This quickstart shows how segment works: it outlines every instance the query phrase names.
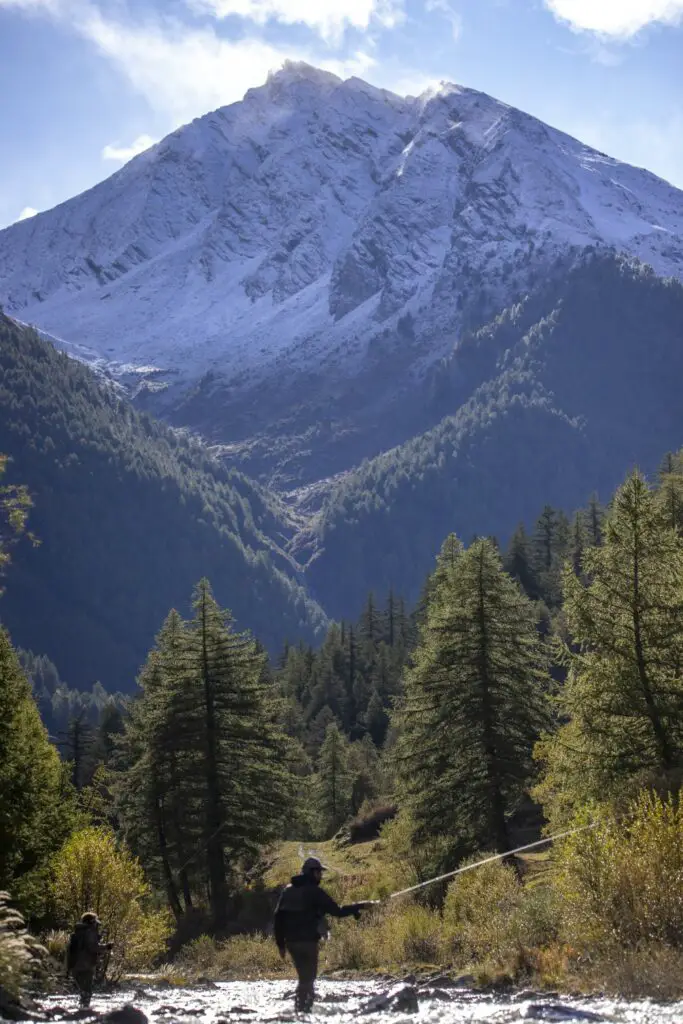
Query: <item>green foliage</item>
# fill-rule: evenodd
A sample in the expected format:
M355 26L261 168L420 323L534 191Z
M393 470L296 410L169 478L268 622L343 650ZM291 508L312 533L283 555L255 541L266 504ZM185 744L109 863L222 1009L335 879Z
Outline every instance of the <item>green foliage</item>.
M186 601L195 580L210 572L242 623L250 626L272 650L288 636L313 639L325 624L325 617L298 582L298 568L282 548L292 530L276 499L240 474L224 469L201 442L141 415L89 369L59 352L33 332L0 315L0 449L12 458L12 473L25 484L35 503L31 524L41 543L37 549L24 544L13 556L11 585L3 602L3 618L22 647L47 653L71 684L85 689L99 678L108 689L130 689L151 637L168 608ZM24 491L5 496L16 503Z
M605 253L561 268L542 285L482 328L459 335L452 354L435 369L430 391L438 390L442 400L427 410L435 425L407 441L397 430L393 445L334 480L317 523L313 558L307 573L330 616L347 615L370 589L384 593L392 586L411 603L417 601L424 575L436 554L441 539L453 530L462 537L498 535L504 543L518 522L531 523L543 504L569 511L581 505L592 490L608 495L634 463L653 472L662 453L680 440L683 425L677 383L683 373L680 325L683 315L683 284L661 280L647 267Z
M133 705L126 729L125 752L129 766L118 788L121 810L129 839L158 886L166 891L170 907L178 916L208 891L215 925L222 926L228 911L228 900L262 846L283 834L289 815L294 782L288 769L289 747L277 723L279 707L265 671L265 658L249 634L235 632L230 615L217 606L207 581L202 581L194 592L195 617L187 623L171 611L140 676L141 696Z
M8 547L24 533L29 509L32 504L27 488L21 485L2 485L0 489L0 571L5 567L10 558ZM0 481L6 471L8 459L6 455L0 455Z
M520 960L525 951L542 948L558 938L560 912L556 892L548 885L526 886L522 884L515 869L498 861L464 874L450 883L443 910L444 929L449 937L453 956L462 961L491 964L499 968Z
M288 704L288 722L290 731L303 743L311 757L317 757L329 724L336 723L349 739L358 740L369 736L376 747L381 747L386 739L391 705L402 688L402 675L407 656L414 643L414 624L402 601L390 591L384 606L379 606L372 594L368 595L364 609L356 623L332 623L320 648L316 650L302 645L286 648L276 677L279 688Z
M44 910L45 883L44 874L50 857L72 828L75 820L75 805L56 750L50 743L31 694L31 689L5 631L0 628L0 889L11 888L20 904L32 914L40 915Z
M24 918L11 906L8 894L0 891L0 994L15 1001L20 998L25 985L45 952L30 935L25 926Z
M683 538L668 525L665 503L638 474L633 474L616 494L607 522L602 547L587 549L582 561L583 577L578 579L569 565L564 578L565 599L564 614L573 645L565 651L570 673L559 698L561 713L570 720L555 739L548 740L539 750L546 765L546 778L538 794L557 820L561 808L649 783L678 779L683 757Z
M151 891L141 867L126 848L120 845L111 831L104 828L88 828L73 834L55 856L52 866L54 882L54 900L61 924L72 927L85 911L94 911L102 921L107 940L114 944L108 971L110 977L118 977L124 970L148 968L165 950L171 929L169 914L150 909Z
M433 836L447 837L452 858L493 843L500 850L510 849L507 821L533 776L532 747L548 718L544 688L547 683L546 658L538 636L533 606L502 568L500 557L490 541L477 541L465 552L451 538L444 545L430 589L425 621L406 681L406 691L397 722L400 733L396 752L404 804L414 818L418 839Z
M636 948L650 943L683 949L683 806L678 797L663 799L652 793L643 792L621 813L606 805L595 805L589 808L591 818L598 827L568 838L559 850L556 885L563 907L563 925L566 938L576 949L588 950L614 946ZM578 824L584 823L589 813L584 812L576 819Z
M324 741L320 751L314 783L314 792L315 808L319 824L319 834L324 838L328 838L335 833L352 812L352 778L350 764L350 744L335 724L330 724L327 729Z

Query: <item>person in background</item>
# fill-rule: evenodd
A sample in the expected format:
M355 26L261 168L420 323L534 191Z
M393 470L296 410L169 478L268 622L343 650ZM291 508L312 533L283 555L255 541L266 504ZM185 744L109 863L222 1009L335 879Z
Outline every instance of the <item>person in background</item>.
M98 959L105 952L111 950L112 943L101 943L100 922L94 912L83 913L81 920L76 926L70 938L67 953L67 973L73 977L80 994L80 1007L85 1008L89 1007L92 997L95 974Z
M310 1012L315 998L315 982L317 977L320 939L327 935L326 915L341 918L352 916L359 920L362 910L374 904L367 901L341 906L321 887L322 876L326 868L316 857L310 857L304 863L300 874L292 878L290 884L283 890L276 908L274 920L274 935L280 954L284 958L289 951L297 973L298 983L295 998L295 1011Z

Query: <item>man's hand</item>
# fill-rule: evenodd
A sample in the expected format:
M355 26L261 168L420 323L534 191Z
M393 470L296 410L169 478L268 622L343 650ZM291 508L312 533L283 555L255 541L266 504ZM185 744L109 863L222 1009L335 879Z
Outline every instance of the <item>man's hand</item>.
M379 905L379 901L363 901L356 904L355 907L354 916L356 920L360 919L362 911L369 909L375 906Z

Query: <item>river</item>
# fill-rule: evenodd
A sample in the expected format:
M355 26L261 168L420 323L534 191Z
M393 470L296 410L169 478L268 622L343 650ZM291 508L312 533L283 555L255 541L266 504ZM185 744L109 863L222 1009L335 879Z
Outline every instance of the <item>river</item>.
M299 1018L313 1024L347 1024L354 1018L364 1017L370 1024L377 1024L380 1020L397 1024L513 1024L517 1022L572 1022L604 1021L616 1024L683 1024L683 1003L660 1005L648 1001L632 1002L601 998L579 999L523 993L507 996L457 989L420 991L418 1012L364 1012L371 1000L389 988L369 981L322 981L318 982L318 1001L312 1014ZM229 982L194 988L179 988L120 990L111 995L95 995L92 1010L104 1013L129 1003L144 1011L151 1024L191 1024L195 1021L210 1024L277 1024L298 1020L293 1011L291 981L258 981L254 982ZM54 1021L72 1020L77 1000L62 996L43 999L43 1005Z

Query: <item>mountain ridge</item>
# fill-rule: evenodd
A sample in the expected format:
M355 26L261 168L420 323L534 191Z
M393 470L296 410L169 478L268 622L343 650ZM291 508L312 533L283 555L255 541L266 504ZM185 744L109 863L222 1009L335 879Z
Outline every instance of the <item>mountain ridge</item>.
M81 197L0 233L0 298L9 313L48 332L80 358L105 365L145 407L227 446L224 458L284 490L317 481L377 453L378 424L385 422L381 443L388 448L401 441L382 409L405 409L405 397L469 326L483 324L543 278L555 261L590 246L624 252L650 263L660 275L683 275L683 193L651 174L611 159L504 103L465 87L448 85L417 98L402 98L353 78L345 81L306 65L290 64L237 102L184 126ZM330 433L354 434L354 445L331 454L324 436L328 420Z
M143 416L82 365L59 352L33 332L0 315L0 451L10 457L10 480L26 484L34 501L29 522L40 543L35 549L25 542L14 549L5 595L0 601L0 616L19 646L46 654L73 686L88 687L98 680L111 690L131 690L140 664L171 607L188 610L193 587L203 575L211 578L219 601L230 607L241 628L248 627L274 655L288 637L317 637L325 627L327 617L305 591L299 567L285 549L294 530L283 508L257 484L219 464L199 441Z

